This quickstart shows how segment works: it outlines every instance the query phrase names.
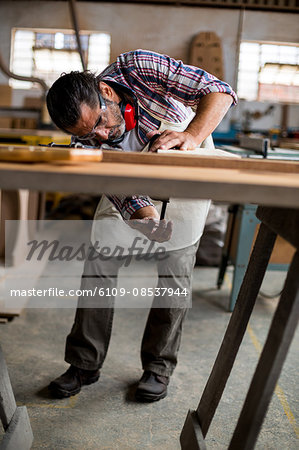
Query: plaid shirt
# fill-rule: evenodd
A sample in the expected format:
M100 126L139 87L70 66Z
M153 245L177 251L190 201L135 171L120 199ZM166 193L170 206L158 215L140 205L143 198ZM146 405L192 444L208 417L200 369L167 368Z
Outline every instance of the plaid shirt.
M237 103L237 96L228 84L199 68L185 64L181 61L172 59L168 56L144 50L137 50L122 54L117 58L116 62L110 65L98 76L99 80L117 83L131 90L138 102L138 136L145 146L148 141L147 136L149 132L159 129L160 125L158 118L174 123L179 123L185 120L197 106L201 98L210 93L215 92L226 93L232 96L234 105ZM126 220L130 219L131 215L140 208L153 205L148 197L144 196L121 197L108 195L108 197ZM152 112L157 118L152 117L148 112Z

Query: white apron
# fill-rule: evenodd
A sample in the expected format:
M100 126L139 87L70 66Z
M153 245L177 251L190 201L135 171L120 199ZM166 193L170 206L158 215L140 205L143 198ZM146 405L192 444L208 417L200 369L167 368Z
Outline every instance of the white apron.
M179 199L170 198L166 208L165 219L173 221L173 233L171 238L168 242L158 243L147 239L146 236L128 226L118 211L107 197L104 194L96 210L93 223L91 235L91 240L97 251L108 256L112 255L116 256L120 255L154 253L158 251L168 251L181 249L191 245L198 241L202 235L211 200L201 200ZM158 132L161 132L167 129L180 132L185 130L190 122L193 118L194 114L182 123L171 123L164 120L162 121L151 112L147 112L162 122ZM203 154L208 155L213 155L225 153L215 149L212 138L213 137L210 136L203 142L201 147L204 148ZM162 202L151 199L160 214ZM148 143L142 152L148 151L149 145ZM161 198L163 198L163 192L161 192Z

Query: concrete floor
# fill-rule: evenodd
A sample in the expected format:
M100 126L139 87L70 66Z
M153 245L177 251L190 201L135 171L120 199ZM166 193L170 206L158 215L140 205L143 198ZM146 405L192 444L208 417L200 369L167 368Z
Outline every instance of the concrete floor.
M200 397L208 377L230 316L226 311L229 289L229 280L219 292L215 287L217 272L216 268L195 268L193 294L193 306L185 323L184 331L178 366L171 380L168 397L160 402L149 404L136 403L133 396L134 386L142 373L139 358L139 348L147 313L145 309L117 309L110 348L99 382L82 390L80 394L69 399L57 400L49 398L46 387L51 380L63 372L67 366L63 361L65 337L69 331L73 320L74 310L69 308L59 309L24 309L20 317L0 326L0 337L16 399L18 405L27 405L34 436L33 449L118 449L122 450L141 449L179 449L179 437L188 409L196 409ZM208 449L223 449L227 447L258 358L260 344L264 342L268 328L277 300L259 298L241 349L219 407L206 439ZM294 420L298 397L298 339L294 339L279 381L279 389L273 397L256 446L257 449L299 449ZM269 292L279 291L285 273L268 272L263 288Z

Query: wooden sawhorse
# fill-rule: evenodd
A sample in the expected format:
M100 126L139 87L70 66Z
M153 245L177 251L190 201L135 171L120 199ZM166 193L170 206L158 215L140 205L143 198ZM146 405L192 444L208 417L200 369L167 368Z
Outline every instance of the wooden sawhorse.
M241 343L263 280L277 235L281 236L295 247L296 251L289 269L281 297L271 324L267 338L250 386L240 415L229 446L228 450L246 450L253 449L274 390L295 331L299 315L299 210L281 208L259 207L256 214L262 222L243 282L240 289L239 295L222 343L209 378L196 411L189 411L180 436L182 450L202 450L206 449L204 438L207 433L228 379Z

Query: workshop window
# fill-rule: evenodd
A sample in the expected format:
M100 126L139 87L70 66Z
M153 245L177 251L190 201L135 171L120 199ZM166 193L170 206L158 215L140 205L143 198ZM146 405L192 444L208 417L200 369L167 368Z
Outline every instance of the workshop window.
M290 44L242 41L240 48L238 75L238 86L237 91L240 98L251 101L257 100L260 101L274 101L286 103L299 103L299 44Z
M12 36L11 71L16 74L26 76L32 76L44 79L48 86L51 86L61 73L73 70L82 70L82 66L79 54L77 51L76 37L72 31L14 29ZM109 63L110 55L110 35L105 33L87 32L80 33L81 46L88 69L99 74ZM32 88L33 83L10 79L10 84L13 88L28 89Z

